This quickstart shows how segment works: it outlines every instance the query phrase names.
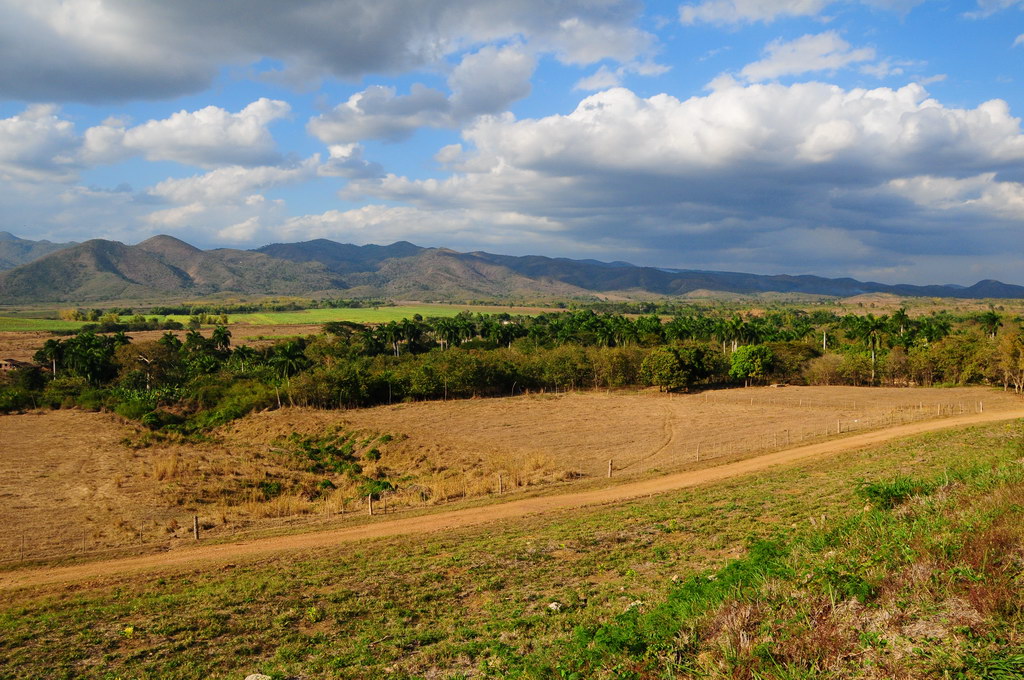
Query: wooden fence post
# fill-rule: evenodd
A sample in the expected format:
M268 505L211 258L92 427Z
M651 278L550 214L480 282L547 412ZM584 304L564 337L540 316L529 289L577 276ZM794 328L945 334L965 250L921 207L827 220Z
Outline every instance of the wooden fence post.
M194 540L199 541L200 539L200 529L198 515L193 515L193 530Z
M607 477L610 478L612 477L613 463L613 462L610 458L608 461L607 473Z

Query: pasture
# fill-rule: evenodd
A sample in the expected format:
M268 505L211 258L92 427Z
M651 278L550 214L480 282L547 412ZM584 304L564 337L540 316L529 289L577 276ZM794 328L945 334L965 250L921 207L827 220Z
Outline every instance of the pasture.
M347 411L324 411L290 408L252 414L221 428L202 441L156 436L112 415L68 410L0 417L0 497L13 500L0 508L0 522L15 529L0 537L0 559L56 556L120 547L149 550L190 540L192 515L200 515L207 538L229 538L244 532L365 521L365 479L385 480L392 486L380 499L389 512L415 513L442 505L493 502L511 494L561 493L706 466L868 429L971 412L1019 408L1020 400L1009 393L983 388L932 389L787 387L739 389L671 396L652 391L534 394L507 398L411 403ZM342 434L356 444L352 459L362 467L359 479L347 473L342 461L312 461L287 440L292 435L313 439Z
M1020 424L1007 423L923 436L812 462L608 507L532 516L496 525L300 551L245 561L226 555L217 567L150 574L111 574L80 582L3 592L0 614L0 665L10 677L80 677L241 678L256 671L277 677L394 678L622 677L622 669L637 669L636 677L668 677L647 669L666 668L689 677L824 677L903 678L938 677L952 669L961 677L1014 677L1021 664L1012 644L1020 625L1012 585L1002 575L1020 541ZM922 491L891 511L866 509L857 482L868 479L881 489L894 474L921 481Z

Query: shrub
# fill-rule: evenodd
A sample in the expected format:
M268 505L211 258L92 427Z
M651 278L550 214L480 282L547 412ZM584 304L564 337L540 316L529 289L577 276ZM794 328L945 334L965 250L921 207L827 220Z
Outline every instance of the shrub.
M0 413L8 413L25 409L34 405L34 398L31 392L21 387L5 387L0 390Z
M883 509L892 509L906 502L910 497L920 495L928 495L937 487L936 483L919 480L903 476L898 476L890 480L873 482L860 481L857 488L857 494L876 507Z

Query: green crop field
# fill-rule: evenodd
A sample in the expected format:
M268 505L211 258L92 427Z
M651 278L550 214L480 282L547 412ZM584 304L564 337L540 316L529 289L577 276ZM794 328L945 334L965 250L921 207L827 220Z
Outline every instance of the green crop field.
M332 321L349 321L361 323L385 323L412 317L417 314L425 317L451 317L463 311L474 313L538 313L537 308L522 308L495 306L422 305L393 306L392 307L319 309L283 312L273 312L229 315L229 324L270 325L299 324L320 324ZM190 319L187 315L173 315L165 318L185 323Z
M0 317L0 331L55 331L74 330L80 328L84 322L32 318Z

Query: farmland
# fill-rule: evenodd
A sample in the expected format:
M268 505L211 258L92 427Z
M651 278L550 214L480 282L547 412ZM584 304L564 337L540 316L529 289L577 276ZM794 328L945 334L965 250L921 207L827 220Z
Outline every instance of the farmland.
M190 540L193 514L201 515L206 538L217 539L255 530L363 521L365 503L358 479L336 469L311 467L309 460L289 453L288 435L315 438L337 432L358 434L354 439L387 438L376 446L381 457L361 456L362 477L395 479L395 488L382 498L392 512L418 512L454 503L494 501L518 495L569 491L692 469L903 422L939 419L980 410L990 413L1020 408L1022 402L1012 394L980 388L930 389L789 387L718 391L672 396L651 392L540 394L510 398L416 403L337 412L294 408L257 413L214 431L205 441L153 440L145 431L110 414L62 410L0 418L6 450L0 464L0 495L17 501L0 508L0 521L19 530L6 533L0 543L0 559L61 555L121 547L181 545Z
M383 325L235 324L201 332L132 331L131 337L85 334L57 341L42 330L0 333L2 356L29 358L45 342L57 374L33 367L8 376L0 462L1 575L0 652L0 667L18 676L231 678L260 670L278 677L624 677L779 677L848 677L851 664L868 660L867 677L915 677L948 668L1018 668L1012 583L1021 540L1014 528L1021 440L1015 425L989 423L1019 416L1024 405L1016 392L1019 323L992 309L978 315L927 317L782 313L749 316L696 313L675 318L582 312L526 317L471 316ZM914 574L929 570L944 586L924 590ZM806 641L831 630L823 653ZM919 435L952 424L968 429ZM957 537L937 546L930 535Z
M833 677L925 677L943 668L1013 667L1014 610L1003 609L1001 556L1018 548L1020 522L1005 514L1019 496L1020 426L1001 424L930 435L610 507L530 516L493 526L287 553L254 561L235 559L219 568L129 576L109 575L69 589L61 584L5 593L0 660L10 676L234 678L253 672L324 677L550 677L559 667L593 677L621 677L622 668L635 668L636 677L655 677L654 668L667 667L704 677L733 677L740 669L761 668L760 677L790 677L794 668L827 668ZM897 475L919 481L917 495L901 511L865 510L857 480L883 483ZM925 521L928 531L983 549L985 537L1002 532L987 567L954 550L936 564L927 541L906 542ZM669 653L641 653L667 625L699 628L699 648L673 655L686 638L669 644ZM829 630L828 647L799 647L811 632L797 624L800 610L810 611ZM701 574L729 582L740 569L750 580L740 595L715 595ZM616 636L635 621L637 647L590 641L598 630ZM765 613L784 595L788 620ZM685 617L665 608L667 601L692 603ZM936 576L936 588L917 587L922 569ZM769 658L756 646L767 634L777 642ZM652 616L671 616L660 627L644 628Z

